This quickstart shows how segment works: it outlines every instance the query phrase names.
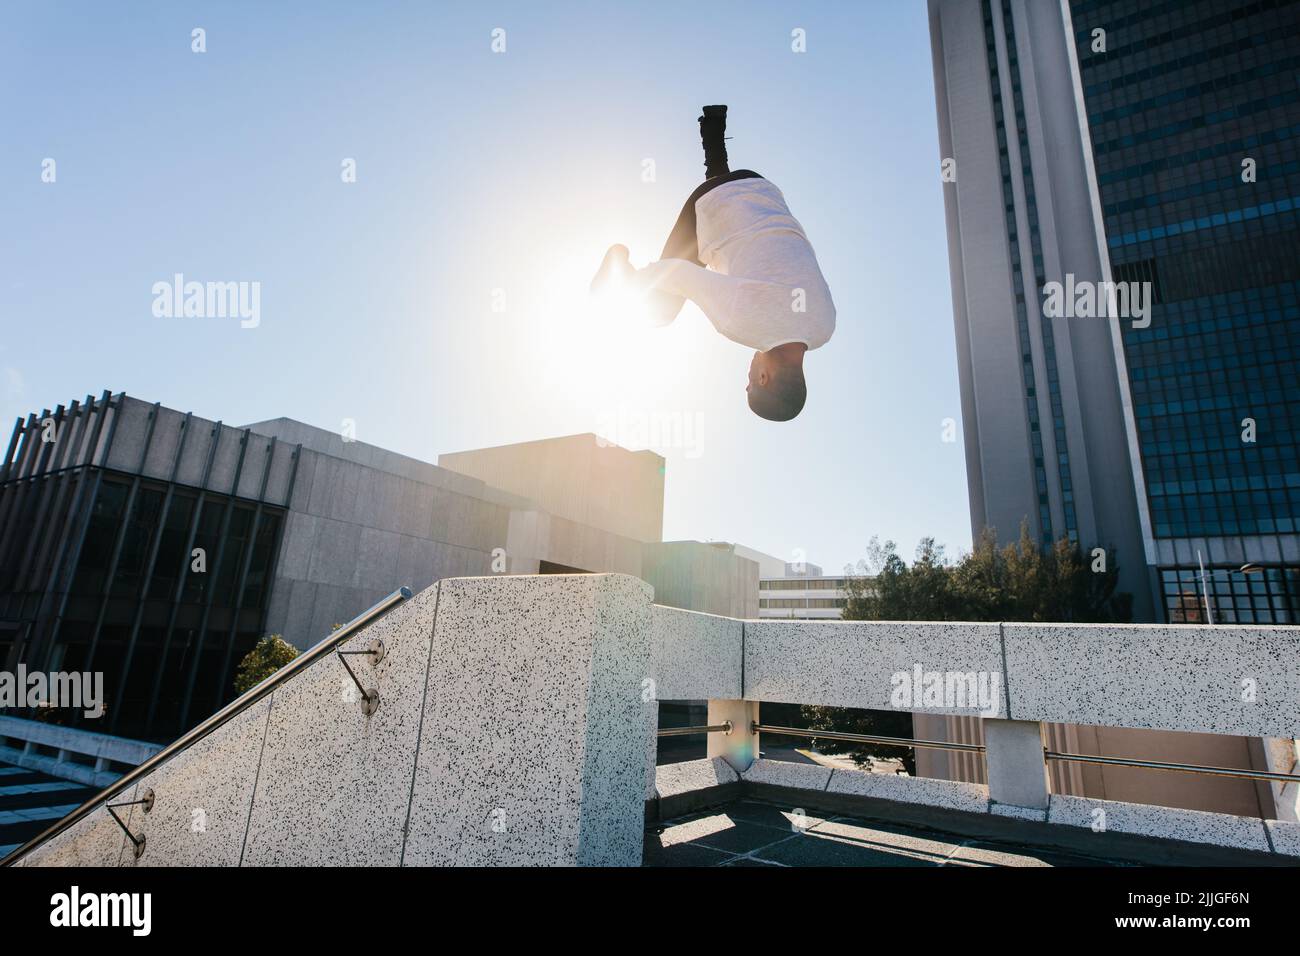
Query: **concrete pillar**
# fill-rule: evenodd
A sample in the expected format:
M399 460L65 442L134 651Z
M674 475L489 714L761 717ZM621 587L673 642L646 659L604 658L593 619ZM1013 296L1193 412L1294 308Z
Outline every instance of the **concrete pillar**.
M643 581L617 573L443 579L439 584L424 697L423 734L410 742L417 749L402 859L403 866L571 865L634 866L641 864L649 723L643 683L650 669L651 589ZM306 717L301 726L317 732Z
M997 803L1037 809L1047 809L1049 792L1041 726L1039 722L995 719L984 719L984 728L988 782L990 798Z
M707 724L718 725L730 720L733 728L731 734L713 733L708 735L707 754L708 758L722 757L738 772L746 771L758 756L759 734L750 732L750 725L758 720L758 702L742 700L709 700Z

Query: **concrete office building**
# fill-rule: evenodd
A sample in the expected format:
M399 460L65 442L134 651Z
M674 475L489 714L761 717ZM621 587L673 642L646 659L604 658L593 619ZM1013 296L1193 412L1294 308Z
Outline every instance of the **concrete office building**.
M657 603L752 618L757 612L758 564L700 543L662 541L664 461L657 454L620 449L584 435L444 456L445 466L429 464L289 419L233 427L118 394L105 393L18 420L0 468L0 669L103 671L108 712L93 729L128 737L168 741L233 697L233 669L261 635L274 632L303 649L402 584L419 590L446 576L607 570L637 575L655 587ZM483 480L488 472L506 488Z
M775 574L766 573L760 565L760 571L764 572L759 583L759 618L764 619L825 620L837 620L841 618L848 599L847 585L850 578L846 575L826 575L820 566L804 562L796 563L780 562L780 572Z
M1067 536L1085 548L1109 548L1138 621L1201 620L1184 606L1198 595L1197 553L1206 561L1211 611L1219 623L1292 623L1298 606L1300 483L1295 348L1300 341L1298 207L1300 92L1295 82L1300 3L1217 0L1175 4L1112 0L1037 3L1024 0L929 0L941 158L955 160L956 181L944 183L972 529L996 528L1005 539L1025 520L1040 542ZM1265 788L1126 769L1075 768L1055 781L1061 791L1269 815ZM1053 724L1060 748L1257 767L1294 762L1294 745L1218 736L1166 738L1131 730L1110 738L1092 729ZM1145 317L1046 317L1043 299L1048 282L1066 284L1148 281L1152 296ZM967 758L926 755L937 775L979 776ZM1242 441L1245 418L1259 422L1256 441ZM965 740L974 728L950 720L950 733ZM1242 178L1245 158L1257 160L1255 182Z

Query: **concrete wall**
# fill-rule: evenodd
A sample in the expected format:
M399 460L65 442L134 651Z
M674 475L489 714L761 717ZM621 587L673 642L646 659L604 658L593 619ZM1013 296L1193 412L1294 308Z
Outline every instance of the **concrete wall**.
M1300 727L1300 628L1096 628L1059 625L739 621L651 606L648 586L622 574L445 579L344 643L356 651L381 638L387 651L379 663L356 656L358 677L381 703L367 716L349 679L332 654L312 663L212 734L132 784L115 802L154 794L153 810L132 809L127 825L147 842L140 858L101 806L24 857L25 865L296 864L636 864L640 858L644 797L656 791L646 763L655 696L701 695L710 698L710 715L734 712L735 738L710 737L710 749L749 753L739 768L746 780L798 787L803 777L825 790L830 768L752 760L759 740L743 732L757 700L865 707L898 706L889 696L900 670L1004 671L1008 679L988 725L1028 741L998 755L1023 757L1020 776L1043 775L1038 724L1065 709L1070 720L1103 714L1119 725L1233 736L1273 734L1293 740ZM1043 806L1025 817L1026 802L999 809L1006 781L983 788L930 781L877 783L869 774L850 790L880 796L879 787L906 788L913 802L986 799L988 811L1044 821L1050 812L1042 778L1035 782ZM1234 707L1230 699L1241 673L1260 675L1250 707ZM1092 804L1058 793L1049 803L1086 821ZM1109 809L1139 829L1152 814L1121 801ZM1269 820L1268 832L1300 850L1300 829ZM1259 823L1242 815L1213 822L1256 834L1269 847ZM942 704L912 701L904 709L952 712ZM727 771L714 761L705 776L718 779ZM1203 820L1185 812L1160 819Z
M470 487L462 477L428 466L414 478L304 449L275 572L266 628L300 647L309 646L328 634L333 624L347 621L401 584L420 590L441 578L490 573L494 549L507 547L512 507L507 500L495 499L483 486Z
M506 491L480 477L424 463L285 418L248 426L303 445L272 592L266 628L301 648L309 646L401 584L419 590L442 578L493 573L536 574L543 560L581 571L638 575L654 586L658 603L738 617L757 617L757 564L700 542L658 543L662 517L662 458L598 444L594 436L577 436L439 457L457 467L503 481ZM494 567L494 550L501 549L504 568ZM514 491L531 491L540 497L522 497Z
M483 480L489 485L532 500L552 515L639 541L658 541L662 540L664 459L650 451L632 452L599 439L592 433L440 455L437 463L442 467Z
M631 452L582 435L442 456L459 470L430 464L291 419L273 419L237 428L121 395L116 406L68 418L62 429L80 449L67 460L92 461L89 440L96 418L104 418L95 462L123 472L265 502L288 509L268 606L266 630L304 649L402 584L419 591L442 578L493 573L536 574L542 560L590 572L646 574L663 589L662 603L742 617L757 614L757 582L748 562L699 543L679 543L660 551L663 499L663 459L649 452ZM52 463L37 461L38 439L31 454L20 448L23 473ZM499 553L505 567L493 567Z
M352 682L333 654L323 656L206 737L138 780L110 802L127 803L152 791L153 808L130 807L126 825L146 844L138 859L131 843L102 807L23 857L23 865L564 865L638 865L642 842L646 710L641 687L650 668L651 596L645 583L621 574L450 579L426 590L344 643L345 650L363 650L378 638L386 645L384 659L350 658L361 682L379 694L379 708L367 716Z
M756 562L736 556L728 550L693 541L647 544L643 549L641 577L654 587L656 603L738 618L756 618L758 614L758 596L759 566Z
M265 502L285 506L293 469L294 445L245 428L237 428L159 406L155 414L153 404L122 395L110 451L99 463L111 469L165 481L173 480L191 487L257 500L264 479L266 483ZM106 444L107 432L99 444Z

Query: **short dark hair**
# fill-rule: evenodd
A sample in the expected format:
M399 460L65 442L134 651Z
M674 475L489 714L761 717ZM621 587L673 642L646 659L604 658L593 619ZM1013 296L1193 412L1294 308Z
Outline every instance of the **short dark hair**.
M807 391L802 366L793 364L780 364L773 368L768 383L765 387L751 386L748 392L748 404L752 411L760 417L772 421L782 422L791 420L798 416L805 404Z

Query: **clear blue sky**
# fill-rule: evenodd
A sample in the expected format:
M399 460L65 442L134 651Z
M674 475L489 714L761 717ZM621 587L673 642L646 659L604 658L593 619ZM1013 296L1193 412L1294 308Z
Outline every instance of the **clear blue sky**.
M431 461L442 452L611 428L623 444L647 415L678 429L646 436L666 458L665 537L734 540L785 557L796 549L831 570L860 557L871 535L897 539L908 556L918 537L931 533L957 550L971 543L962 444L941 442L941 420L960 417L928 30L924 2L746 3L26 4L0 12L0 223L0 405L6 437L14 417L109 388L236 425L284 415L332 429L353 418L358 439ZM809 401L800 419L781 426L756 419L742 393L750 352L718 336L692 306L667 330L632 330L590 311L584 285L610 242L626 242L638 264L656 255L685 197L703 176L696 118L702 103L728 103L731 166L755 168L780 186L816 248L839 311L835 338L808 357ZM179 272L190 280L260 282L260 326L245 330L234 319L154 318L152 285ZM192 28L206 29L207 53L191 53ZM790 51L792 29L806 30L807 53ZM341 182L343 159L356 159L357 183ZM505 29L506 53L491 52L491 30ZM41 183L43 159L56 160L57 182Z

